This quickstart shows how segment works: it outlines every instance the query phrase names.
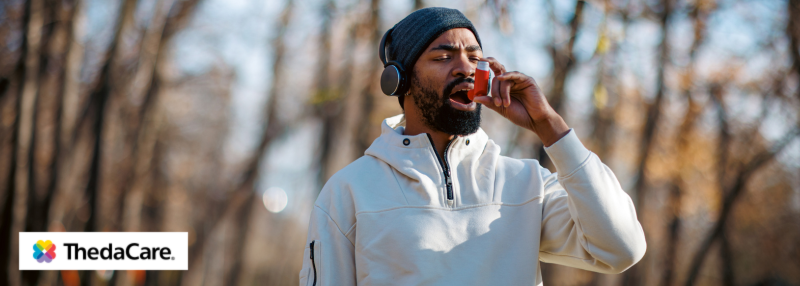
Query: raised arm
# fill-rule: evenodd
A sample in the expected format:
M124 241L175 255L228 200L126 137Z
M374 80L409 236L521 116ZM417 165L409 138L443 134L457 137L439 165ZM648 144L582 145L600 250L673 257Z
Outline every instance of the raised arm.
M551 174L546 169L541 168L546 185L545 190L540 257L542 261L562 264L584 269L608 273L618 273L638 262L644 254L646 247L643 231L637 219L634 207L629 197L621 188L617 179L611 170L600 161L598 157L585 148L563 119L550 105L533 78L518 72L506 72L504 66L493 58L485 58L496 75L492 82L491 95L476 96L474 100L497 112L512 122L537 134L546 147L546 151L556 166L557 174Z
M557 173L551 174L545 168L541 168L545 182L545 191L540 252L540 260L603 273L619 273L627 269L639 261L645 253L646 245L644 234L636 216L636 212L630 198L622 189L613 172L592 153L584 147L573 131L569 133L554 144L545 149L556 167Z

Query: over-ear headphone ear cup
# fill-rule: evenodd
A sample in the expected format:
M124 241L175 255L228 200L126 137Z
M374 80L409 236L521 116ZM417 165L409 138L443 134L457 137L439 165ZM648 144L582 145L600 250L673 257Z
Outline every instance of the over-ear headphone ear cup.
M395 95L395 94L399 88L401 79L401 75L399 70L393 65L389 65L384 68L380 80L381 88L384 94L389 95Z
M380 81L382 92L387 95L394 95L396 96L404 94L407 90L408 86L403 65L398 62L389 60L386 56L386 45L387 41L390 41L391 33L394 28L390 28L383 36L379 45L379 56L384 66Z
M389 61L385 66L384 70L382 73L380 81L382 91L387 95L400 95L405 93L408 85L407 80L405 76L405 72L401 64L394 61Z
M395 91L394 95L398 96L401 95L405 94L408 90L409 85L408 80L405 75L405 72L401 72L400 75L400 79L397 90Z

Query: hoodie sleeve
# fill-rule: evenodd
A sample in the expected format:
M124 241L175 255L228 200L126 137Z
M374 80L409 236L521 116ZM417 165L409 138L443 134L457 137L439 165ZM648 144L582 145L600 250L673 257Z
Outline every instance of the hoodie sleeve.
M573 129L566 136L546 149L558 172L552 175L546 168L541 168L545 184L540 249L540 261L554 263L587 270L605 273L620 273L638 262L644 255L646 248L645 237L641 226L637 219L635 208L629 196L624 192L612 171L594 154L586 149L575 134Z
M356 273L354 253L354 244L344 233L347 229L343 229L331 218L330 214L317 204L312 211L309 226L308 235L303 256L303 262L300 274L300 286L313 285L319 286L330 285L356 285Z

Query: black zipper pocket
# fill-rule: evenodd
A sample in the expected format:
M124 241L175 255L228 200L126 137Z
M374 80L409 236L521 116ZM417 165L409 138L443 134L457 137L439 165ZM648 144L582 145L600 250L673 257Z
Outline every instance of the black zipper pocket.
M313 269L314 269L314 278L312 286L316 286L317 278L317 271L314 258L314 247L315 241L312 241L310 244L310 257Z

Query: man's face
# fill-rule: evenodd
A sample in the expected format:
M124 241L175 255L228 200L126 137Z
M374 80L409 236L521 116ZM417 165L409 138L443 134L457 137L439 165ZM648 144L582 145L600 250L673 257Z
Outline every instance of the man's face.
M473 88L475 70L479 59L483 56L480 46L472 32L464 27L446 31L432 42L426 49L414 65L409 93L420 112L425 124L432 129L453 135L467 135L476 132L480 125L480 105L468 99L467 90Z

